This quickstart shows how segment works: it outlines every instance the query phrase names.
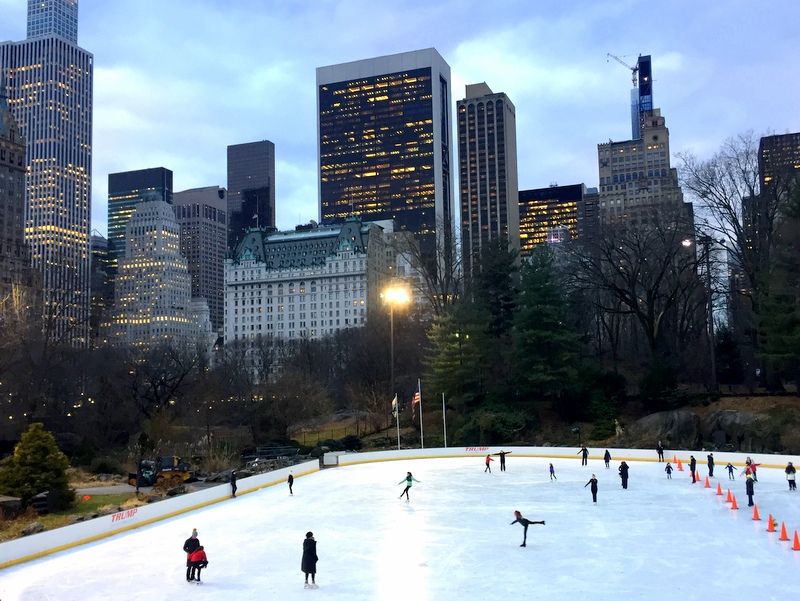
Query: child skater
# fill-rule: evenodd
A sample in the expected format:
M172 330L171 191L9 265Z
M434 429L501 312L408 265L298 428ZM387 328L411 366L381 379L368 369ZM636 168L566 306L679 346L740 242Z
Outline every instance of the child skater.
M485 472L487 472L487 470L490 474L491 472L490 462L494 461L488 453L485 460Z
M665 471L667 475L667 479L671 479L671 476L673 469L669 461L666 464Z
M590 489L592 494L593 499L593 503L597 503L598 482L596 477L593 473L592 476L588 482L586 483L584 487L591 485Z
M550 463L549 466L550 480L552 481L557 480L555 473L554 467L552 463Z
M729 479L734 480L735 480L734 471L734 466L729 462L726 467L728 471L729 477Z
M514 511L515 519L510 525L512 525L515 523L519 523L523 526L524 530L524 538L523 543L519 546L526 547L527 531L529 524L538 524L545 525L545 521L531 521L523 517L519 511Z
M408 492L412 486L412 482L421 482L414 478L409 470L406 476L399 484L405 483L406 485L405 489L401 494L399 498L402 498L405 494L407 501L410 501Z
M190 580L194 581L198 584L202 584L200 576L201 570L208 565L207 557L203 547L201 544L195 551L190 554L189 559L191 566L191 576Z

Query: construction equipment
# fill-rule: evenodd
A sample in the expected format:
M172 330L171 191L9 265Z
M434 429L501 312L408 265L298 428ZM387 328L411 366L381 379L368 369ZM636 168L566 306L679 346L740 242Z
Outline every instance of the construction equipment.
M612 54L608 53L607 56L613 59L621 64L627 68L632 71L632 84L635 89L638 85L637 75L639 70L638 60L636 66L631 66L626 63L618 57Z
M190 465L177 456L170 457L158 457L155 461L147 459L141 460L139 468L138 486L172 486L191 479ZM129 473L128 478L128 483L132 486L137 486L137 473Z

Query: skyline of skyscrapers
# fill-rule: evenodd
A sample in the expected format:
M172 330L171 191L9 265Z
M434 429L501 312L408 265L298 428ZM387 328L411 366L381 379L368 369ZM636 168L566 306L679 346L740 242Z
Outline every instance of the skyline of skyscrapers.
M91 207L93 79L93 55L77 45L77 0L28 0L28 37L25 41L0 43L0 69L7 79L9 105L27 142L27 190L25 224L25 238L31 249L32 265L43 274L44 312L54 336L80 346L88 342L90 291L90 255L89 244Z
M485 83L466 85L465 99L457 101L458 153L460 188L461 263L466 276L471 275L475 263L479 258L482 245L494 239L505 238L512 249L520 250L520 223L518 189L516 131L516 117L514 105L504 93L494 93Z
M394 220L397 231L412 231L419 241L422 257L435 269L452 270L454 235L451 162L452 141L450 67L434 48L420 50L321 67L316 70L318 124L319 216L321 221L357 216L369 221Z
M187 259L180 253L180 229L172 205L162 200L145 200L138 203L126 226L125 239L126 243L125 254L119 261L115 285L115 301L104 329L108 344L149 348L165 340L178 343L213 342L211 325L207 303L200 299L192 299Z
M269 228L276 228L275 153L275 146L270 140L260 141L227 146L227 185L228 247L232 251L243 238L249 228L259 226Z

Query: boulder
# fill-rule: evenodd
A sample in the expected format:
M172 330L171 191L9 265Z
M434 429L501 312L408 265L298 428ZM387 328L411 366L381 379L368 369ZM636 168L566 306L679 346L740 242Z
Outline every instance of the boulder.
M39 522L33 522L23 529L21 535L26 536L36 534L44 531L44 526Z
M630 448L654 448L660 439L665 448L698 449L702 442L702 424L699 416L689 411L670 411L652 414L645 417L628 426L624 438L619 441L620 445Z

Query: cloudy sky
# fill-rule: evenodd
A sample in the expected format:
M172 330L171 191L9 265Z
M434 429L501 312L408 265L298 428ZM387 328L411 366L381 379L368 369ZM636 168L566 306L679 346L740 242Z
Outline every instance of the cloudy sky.
M315 71L317 67L434 46L452 68L453 99L463 98L465 84L485 81L495 92L505 92L516 106L520 189L581 182L597 186L596 144L630 138L629 92L631 71L606 56L613 53L632 66L640 53L653 55L654 104L661 109L670 130L672 153L688 149L709 158L725 139L745 131L783 133L800 131L799 3L794 0L671 0L664 2L625 0L390 0L80 0L78 44L95 55L92 227L106 234L107 175L115 172L161 166L174 171L174 190L213 185L226 186L226 146L269 138L276 146L277 227L286 228L318 218L317 188ZM26 33L26 0L0 0L0 40L22 40Z

